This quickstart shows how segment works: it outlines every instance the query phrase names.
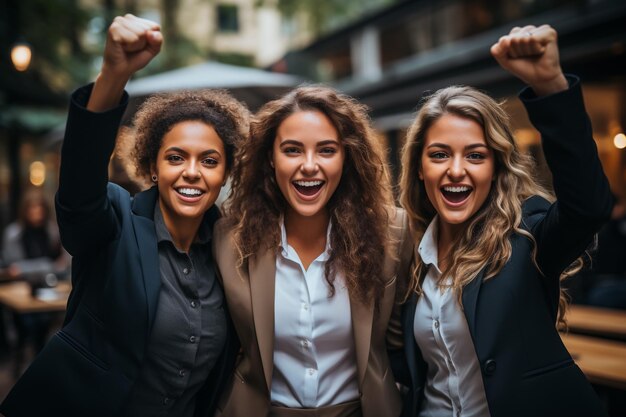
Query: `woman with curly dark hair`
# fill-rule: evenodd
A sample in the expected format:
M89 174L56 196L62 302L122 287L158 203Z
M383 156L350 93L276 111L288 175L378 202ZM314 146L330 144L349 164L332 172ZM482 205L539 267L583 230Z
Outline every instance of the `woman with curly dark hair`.
M215 225L214 249L227 300L242 347L235 375L219 405L218 415L237 417L258 416L358 416L395 417L400 413L401 399L389 368L387 332L394 307L400 259L409 259L411 247L408 237L404 212L394 207L384 152L372 131L364 106L328 87L308 86L298 88L261 108L251 123L250 140L239 149L232 179L233 192L226 204L226 217ZM392 326L389 334L397 337L399 326Z
M116 18L109 29L102 70L95 83L73 93L64 143L56 207L62 242L73 258L72 289L63 328L54 336L12 390L0 408L7 417L44 415L75 416L212 416L214 403L231 370L238 347L224 306L222 290L217 280L210 248L213 225L220 213L214 204L231 167L234 145L248 136L248 109L224 92L190 92L150 98L135 115L136 139L134 155L139 176L149 177L155 186L131 198L127 191L108 181L107 166L115 144L118 126L129 99L123 88L132 74L144 66L159 52L162 40L158 25L130 15Z

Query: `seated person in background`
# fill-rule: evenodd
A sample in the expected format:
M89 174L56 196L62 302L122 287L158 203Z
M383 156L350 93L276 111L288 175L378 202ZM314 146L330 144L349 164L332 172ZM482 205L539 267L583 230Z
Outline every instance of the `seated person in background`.
M6 268L4 275L10 278L22 278L27 280L32 284L43 283L48 274L54 274L54 284L57 277L65 277L69 274L70 264L70 256L62 247L56 222L52 215L50 207L43 194L35 190L26 193L21 203L17 221L8 225L3 234L2 247L2 258ZM22 348L24 344L31 339L36 352L42 349L46 341L49 329L54 318L51 314L39 313L14 315L14 322L18 336L18 348Z
M69 272L70 262L70 256L61 246L57 224L52 215L50 207L42 193L35 191L29 191L24 197L21 203L17 221L8 225L3 234L2 249L2 258L6 267L6 274L12 278L18 278L25 275L53 273L64 276Z

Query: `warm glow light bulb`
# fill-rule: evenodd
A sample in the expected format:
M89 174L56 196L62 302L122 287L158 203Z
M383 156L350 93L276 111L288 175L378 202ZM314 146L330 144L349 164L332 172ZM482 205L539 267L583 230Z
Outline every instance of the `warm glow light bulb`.
M41 186L45 182L46 176L45 166L43 162L39 161L34 161L30 166L30 181L32 185L37 186Z
M26 71L30 64L32 56L32 52L30 47L24 43L19 43L14 45L11 51L11 59L15 68L19 71Z
M615 147L619 149L623 149L626 148L626 135L623 133L618 133L614 138L613 142Z

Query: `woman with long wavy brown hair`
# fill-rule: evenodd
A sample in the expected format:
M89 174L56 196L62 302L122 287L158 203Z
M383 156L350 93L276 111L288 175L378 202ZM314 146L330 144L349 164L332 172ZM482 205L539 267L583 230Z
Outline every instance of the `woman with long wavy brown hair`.
M560 340L556 323L562 322L566 304L560 281L581 265L580 256L610 213L611 199L607 180L602 170L583 103L579 79L563 75L559 61L556 31L546 25L513 29L509 35L502 37L490 50L500 65L530 86L519 95L535 127L540 131L546 160L552 172L556 199L535 181L533 160L518 149L506 114L500 104L475 88L456 86L441 89L426 99L408 132L402 158L401 204L407 211L414 238L418 245L409 292L402 312L406 366L393 366L397 376L409 387L403 415L408 417L429 416L599 416L605 413L593 391Z
M250 141L241 144L232 178L233 193L226 203L226 216L216 227L214 251L223 282L228 305L242 345L241 360L220 407L223 416L277 416L308 415L312 410L320 416L398 416L402 404L388 364L386 335L396 296L396 278L401 260L411 256L404 213L394 207L384 153L373 133L364 107L348 97L324 86L307 86L298 88L279 99L266 104L252 119Z

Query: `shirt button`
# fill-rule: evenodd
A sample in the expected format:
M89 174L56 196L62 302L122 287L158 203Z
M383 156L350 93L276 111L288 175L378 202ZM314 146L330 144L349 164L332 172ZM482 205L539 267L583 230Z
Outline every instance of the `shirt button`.
M438 329L440 324L438 320L434 320L434 326L437 330Z
M315 371L314 369L310 368L308 371L309 375L313 375Z
M196 301L191 301L190 304L192 308L196 308L197 304Z
M308 310L308 306L309 308L308 304L304 303L303 302L302 307L304 310Z
M168 405L170 403L171 399L169 397L165 397L163 400L163 404L166 405Z
M179 370L178 374L180 377L184 377L186 373L187 372L183 369Z
M190 270L189 268L185 267L183 270L183 272L185 275L189 274Z
M192 343L195 343L196 339L196 336L192 335L189 337L189 341Z

